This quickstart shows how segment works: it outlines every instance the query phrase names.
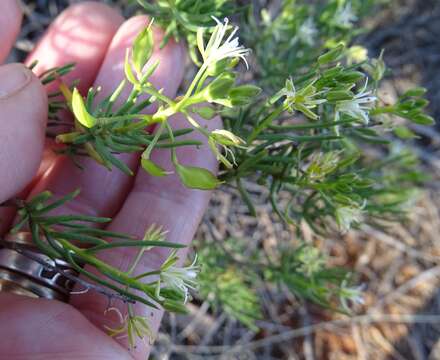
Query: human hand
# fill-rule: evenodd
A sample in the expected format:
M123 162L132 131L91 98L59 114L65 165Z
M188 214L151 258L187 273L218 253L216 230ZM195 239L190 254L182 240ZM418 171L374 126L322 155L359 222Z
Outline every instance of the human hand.
M80 159L85 168L84 172L75 166L69 158L52 155L52 141L44 138L47 115L47 91L55 88L44 89L37 78L23 64L0 65L0 203L19 193L23 196L31 196L44 190L49 190L58 198L78 188L82 190L80 196L58 212L114 217L110 230L124 232L142 237L149 224L163 225L169 241L189 244L208 202L209 193L184 188L176 177L152 178L142 171L130 178L117 170L110 172L90 159ZM115 313L103 314L108 307L108 298L90 291L81 295L72 295L69 304L49 300L28 298L0 292L0 359L14 360L19 359L146 359L150 346L141 343L129 352L126 339L113 340L103 332L103 326L118 327L120 323ZM114 90L123 77L123 65L125 52L137 34L149 22L145 16L139 16L126 21L115 11L100 3L87 2L72 6L57 18L26 62L27 66L37 59L36 73L72 62L76 63L75 70L65 78L66 83L80 78L79 89L84 92L91 86L102 86L100 100ZM152 77L152 81L170 96L174 96L183 77L185 52L182 46L170 41L163 50L156 49L152 59L160 59L160 65ZM16 0L2 0L0 4L0 61L5 59L19 31L21 16ZM192 148L180 149L179 159L191 159L191 164L215 171L217 165L213 154ZM125 250L103 252L106 261L122 269L127 268L132 258L132 252ZM140 263L138 271L142 271L162 262L168 254L154 250ZM14 217L14 209L0 207L0 234L5 235ZM157 332L162 312L138 307L137 311L151 316L152 331ZM139 166L139 154L126 154L121 157L135 173ZM153 156L155 162L166 168L170 165L168 154L157 151ZM209 121L209 127L219 128L220 119ZM178 116L172 122L178 128L179 122ZM155 37L160 38L161 32L155 29ZM63 121L71 121L67 116Z

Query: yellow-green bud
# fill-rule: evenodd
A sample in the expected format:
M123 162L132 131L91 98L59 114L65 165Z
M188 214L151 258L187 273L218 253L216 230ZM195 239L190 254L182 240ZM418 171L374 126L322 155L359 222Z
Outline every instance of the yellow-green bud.
M86 108L83 98L76 87L73 92L72 99L72 110L78 122L82 125L87 128L92 128L97 122L96 118L89 114Z

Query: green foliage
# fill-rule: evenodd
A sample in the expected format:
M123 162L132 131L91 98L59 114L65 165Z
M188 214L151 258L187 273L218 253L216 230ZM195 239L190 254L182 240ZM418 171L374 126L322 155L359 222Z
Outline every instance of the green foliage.
M362 302L361 293L360 288L353 287L349 287L351 275L348 271L342 268L329 268L326 266L327 260L320 252L317 248L307 245L303 245L295 249L281 249L279 255L279 261L275 264L270 265L265 268L265 280L280 285L286 286L290 291L301 299L308 300L327 308L340 312L351 313L350 304Z
M250 9L244 21L243 31L245 43L253 49L258 65L256 70L259 84L265 88L271 90L281 87L286 78L290 76L294 78L308 72L311 64L327 50L337 48L341 43L347 47L351 44L352 40L364 30L358 26L358 21L367 15L380 1L374 0L367 1L359 0L329 0L323 1L291 0L283 0L279 11L272 14L264 7L256 17L254 9ZM349 48L347 53L352 61L361 62L366 58L366 50L358 47L356 52ZM319 61L325 61L326 57L321 57ZM337 59L329 59L333 61Z
M303 219L317 232L323 234L333 230L335 222L341 231L347 231L352 226L375 217L392 220L398 219L403 215L402 206L410 200L413 186L419 181L414 161L406 161L412 156L403 152L399 155L391 154L388 147L392 142L388 135L388 129L402 129L403 125L394 116L419 119L428 117L421 112L427 103L419 97L422 93L419 88L405 95L395 105L383 105L377 95L377 82L371 80L363 70L364 64L347 66L335 61L344 48L340 47L319 57L308 73L296 79L296 83L291 79L268 101L261 100L238 111L227 111L223 113L226 128L244 140L246 146L233 148L235 164L234 171L226 169L219 176L226 182L240 183L242 178L250 177L269 187L271 201L275 211L286 221L298 225ZM375 146L383 154L382 159L372 162L367 149ZM290 193L290 200L283 209L277 196L282 193L284 197ZM296 115L295 119L289 118L286 113ZM401 196L395 197L398 188ZM240 187L241 194L247 190ZM252 212L252 205L247 202Z
M236 104L244 105L252 101L253 97L260 92L256 86L236 86L236 75L232 70L236 57L243 58L249 51L238 44L238 39L231 37L225 38L230 30L226 21L218 24L210 40L205 46L202 38L203 29L199 29L198 46L203 57L203 63L183 97L174 99L168 98L148 80L158 66L157 62L144 69L152 53L152 45L151 25L139 34L134 43L132 51L128 51L124 68L126 77L112 94L97 104L95 100L99 89L90 88L85 100L76 88L72 91L62 84L61 89L74 116L74 124L71 131L57 136L55 140L67 146L59 152L70 155L89 156L110 170L115 167L129 175L134 175L126 164L119 159L117 154L142 151L142 168L153 176L165 176L170 174L149 159L154 148L169 148L173 165L183 184L190 188L209 190L216 187L221 183L208 170L179 164L176 148L182 146L194 146L201 145L201 141L193 140L176 141L176 137L197 131L204 135L216 157L227 166L232 168L232 162L218 150L218 145L230 153L229 148L241 146L238 138L232 133L219 129L209 132L196 119L192 114L200 112L199 104L207 102L231 108ZM173 132L168 123L169 117L180 112L185 116L188 122L188 128ZM132 87L128 100L116 109L115 104L126 87ZM141 112L152 103L158 103L158 109L154 114L146 115ZM150 134L148 126L159 124L156 134ZM141 95L151 96L146 100L138 100ZM224 65L221 68L214 66L220 62Z
M365 222L401 221L416 192L415 187L425 179L418 171L416 158L408 151L396 148L390 130L402 140L416 137L401 119L429 126L434 120L423 112L428 102L423 99L424 89L410 90L394 104L384 104L378 96L379 83L387 72L381 55L378 59L369 59L367 50L352 41L365 30L359 27L360 21L383 1L331 0L316 2L297 0L283 0L278 11L269 13L264 7L258 15L250 6L242 25L246 45L250 47L257 66L253 71L258 85L265 89L263 97L257 92L229 103L217 98L223 93L240 93L239 89L230 91L233 82L230 74L224 74L206 88L208 102L219 105L235 106L222 111L225 128L236 139L227 145L223 154L216 153L223 166L219 176L223 182L236 185L251 213L256 214L252 199L243 185L243 179L249 178L268 187L273 208L284 221L295 224L305 221L318 233L323 235L346 231ZM340 269L325 269L325 262L316 249L307 247L297 249L287 248L282 249L277 263L265 266L265 280L283 284L299 297L333 308L337 298L344 312L349 311L347 303L359 300L359 289L347 287L347 273ZM226 311L250 326L249 319L231 306L241 300L229 301L228 292L213 284L211 265L202 282ZM248 292L255 284L246 285L242 273L236 274L233 283L242 290L236 290L246 301ZM216 274L229 274L238 264L230 259ZM209 107L199 111L208 119L214 116L215 108ZM188 39L191 49L193 40L187 31L173 34ZM217 249L216 255L210 256L218 262L227 255L221 255L223 249ZM198 64L199 58L192 49L191 56ZM283 200L287 193L288 203L282 207ZM225 67L222 63L217 63L216 69ZM203 247L201 251L214 252ZM199 44L204 36L198 35Z
M129 235L103 230L92 226L98 224L106 224L112 220L108 218L83 215L50 215L50 212L69 202L79 195L79 190L57 200L50 202L53 195L49 192L44 192L37 195L29 201L17 203L18 209L19 221L11 230L12 235L26 226L30 229L34 243L41 251L52 259L62 259L69 263L77 271L88 279L116 292L129 301L138 301L155 308L164 304L164 298L160 295L162 291L157 289L156 280L146 283L140 282L143 278L157 273L133 277L130 275L132 271L124 272L98 259L95 254L106 250L121 247L138 247L142 253L153 247L182 248L182 245L166 242L163 233L154 228L150 228L147 232L144 239L137 239ZM104 276L101 278L84 269L83 265L89 265ZM146 298L136 294L133 290L137 290L144 294ZM179 298L179 292L174 291L173 296ZM138 259L132 267L136 267Z
M199 278L199 292L202 297L211 303L214 308L220 307L228 314L241 322L253 330L259 329L254 322L262 317L258 296L255 289L257 284L255 280L255 274L251 273L250 269L242 264L238 264L225 255L224 251L219 247L211 244L201 248L199 252L199 259L202 269ZM225 247L234 242L230 239L225 241Z
M70 130L55 137L64 146L58 152L72 156L88 156L110 170L115 168L129 175L134 174L117 154L142 152L141 167L152 176L164 177L175 171L186 187L211 191L223 182L236 187L252 214L257 213L243 181L249 179L267 187L271 204L282 221L295 225L305 222L317 233L327 236L347 231L366 222L379 225L386 221L401 220L417 186L425 179L417 170L417 161L413 154L398 145L393 133L403 140L416 137L406 124L432 125L435 121L425 113L424 89L416 88L404 94L392 105L381 100L378 89L387 70L382 58L369 59L366 49L352 43L363 30L358 23L379 1L371 0L282 1L279 10L271 13L265 8L257 16L251 6L242 24L248 48L240 44L236 29L223 17L239 10L234 1L220 0L184 0L151 2L139 0L139 4L165 29L164 45L170 37L187 40L192 59L198 68L191 82L180 96L171 99L149 81L159 63L149 63L154 45L151 24L138 35L132 48L127 53L124 66L125 78L111 95L99 102L95 99L100 88L91 88L84 98L75 87L69 88L61 81L60 92L51 96L50 115L56 126L58 109L69 109L75 117ZM182 313L190 290L196 288L195 276L199 268L195 263L183 268L176 267L177 256L174 250L160 268L134 277L132 273L143 254L153 246L180 247L165 241L163 232L155 227L148 230L144 239L133 239L124 234L110 233L86 224L104 224L111 219L72 215L50 216L49 211L72 199L76 193L52 202L50 193L42 193L29 202L16 202L21 220L13 231L29 225L36 245L48 257L64 259L87 278L129 302L128 315L120 329L108 329L113 337L127 331L131 345L135 336L148 337L151 333L147 323L132 312L131 301ZM223 248L210 244L200 249L204 271L201 278L201 292L208 300L253 329L261 313L256 289L262 280L286 288L299 297L339 311L349 312L351 303L361 302L361 288L351 286L346 270L326 268L326 259L314 247L277 244L276 256L270 259L255 251L245 261ZM209 147L222 166L218 178L207 170L179 162L177 148L183 146ZM139 248L130 271L123 272L99 260L95 255L107 249L133 246ZM154 149L168 149L173 169L164 169L150 159ZM244 83L237 69L238 60L255 65L253 83ZM68 66L45 72L42 77L44 83L53 82L72 68ZM196 115L208 120L221 115L225 128L209 130ZM184 116L187 127L177 131L172 130L168 119L176 113ZM99 278L82 268L83 264L92 265L103 277ZM206 143L190 138L194 132L201 133ZM142 113L151 104L157 105L153 114ZM124 89L129 89L129 99L120 99ZM60 102L56 96L64 94L65 102ZM153 134L148 131L152 125L157 126ZM296 226L297 235L301 236L300 225Z
M65 261L82 276L82 280L77 279L86 290L93 289L109 297L121 300L128 305L128 314L123 320L122 327L117 329L107 329L112 337L124 332L128 332L130 345L135 346L134 336L148 339L152 335L147 319L134 313L133 304L138 302L154 308L162 308L168 311L184 312L189 288L194 288L198 267L194 262L191 266L182 268L174 266L178 260L176 250L185 246L165 241L163 229L152 226L146 231L143 240L129 235L105 230L96 226L108 224L112 219L83 215L50 215L54 211L79 195L79 190L57 200L52 200L52 193L45 191L26 201L16 200L15 205L18 210L19 221L11 230L11 235L26 228L30 230L33 242L40 252L52 259ZM143 255L155 247L169 248L174 250L159 268L139 275L133 274ZM138 250L133 252L133 261L128 270L122 271L97 257L101 252L117 248L133 248ZM58 269L49 262L43 266L49 266L63 274L63 269Z
M215 24L213 17L220 19L230 15L235 14L240 10L236 5L236 1L230 0L175 0L171 1L165 0L152 1L146 0L136 0L139 5L151 16L158 22L165 31L165 35L161 45L162 46L167 43L170 38L181 39L186 39L188 44L194 52L195 39L195 35L199 28L212 28Z
M260 302L258 292L263 285L287 289L300 300L309 300L331 310L347 313L352 313L351 305L362 302L361 293L361 288L352 286L352 275L344 268L330 268L326 265L328 261L316 247L304 244L294 247L279 243L270 256L262 249L246 251L246 243L241 240L229 238L221 246L215 243L198 241L196 245L200 258L202 269L199 279L199 292L205 301L209 301L215 310L218 307L253 330L257 331L256 321L262 318L262 306Z

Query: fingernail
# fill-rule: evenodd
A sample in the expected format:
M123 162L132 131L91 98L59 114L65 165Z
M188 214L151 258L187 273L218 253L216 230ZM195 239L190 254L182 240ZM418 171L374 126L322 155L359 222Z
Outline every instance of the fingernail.
M32 78L31 71L23 65L19 64L8 64L6 65L0 66L0 100L8 98L16 94L22 90L31 82Z

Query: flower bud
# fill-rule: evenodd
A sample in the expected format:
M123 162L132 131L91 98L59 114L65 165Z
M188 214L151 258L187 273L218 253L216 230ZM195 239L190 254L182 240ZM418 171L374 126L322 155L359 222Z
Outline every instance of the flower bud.
M175 167L180 179L185 186L192 189L209 190L215 189L221 183L216 177L216 176L206 169L198 167L184 166L177 163Z
M428 126L433 125L435 124L435 120L431 116L421 113L417 115L410 118L411 122L421 125L425 125Z
M124 67L125 76L130 83L134 85L138 85L139 83L139 82L133 72L129 57L129 51L127 48L126 56L125 60Z
M216 143L226 146L239 146L244 144L244 141L239 137L235 135L229 131L221 129L218 129L211 132L211 136Z
M379 81L384 77L386 70L386 66L383 60L383 51L377 59L372 59L370 63L366 63L363 67L369 74L373 79L375 81Z
M339 101L351 100L354 98L354 94L350 91L336 90L334 91L330 91L328 92L326 97L328 101L334 101L332 102Z
M203 106L205 107L194 107L190 110L193 112L199 115L204 119L207 120L211 120L217 113L214 109L208 106Z
M364 79L365 75L361 72L357 71L346 71L336 77L336 80L343 83L355 83L363 79Z
M148 173L153 176L160 177L166 176L167 175L171 173L166 171L166 170L159 166L149 159L143 158L141 158L141 165L144 170Z
M204 99L210 102L213 102L218 99L223 99L227 98L229 92L234 84L235 80L235 76L226 73L221 75L211 82L203 91Z
M133 44L132 60L135 70L140 74L143 68L152 55L153 49L153 37L151 29L152 21L149 26L146 28L138 35Z
M340 65L336 65L336 66L329 68L322 72L322 77L328 79L328 78L332 79L338 75L343 71L343 69Z
M234 68L238 63L240 59L236 58L230 59L231 58L226 58L216 62L210 64L207 70L208 75L211 76L217 76L221 74L227 70Z
M405 140L410 139L418 138L418 136L413 132L405 126L397 126L392 130L394 130L394 134L398 137Z
M253 98L257 96L261 93L261 89L259 87L252 85L244 85L233 88L229 93L229 96L231 100L232 104L236 106L245 105L251 102Z
M338 60L342 55L345 49L345 47L342 43L336 46L336 47L324 54L319 57L318 60L319 65L324 65Z
M402 97L418 97L423 96L426 92L427 91L425 88L421 87L415 87L405 92Z
M424 108L429 105L429 101L426 99L420 98L422 99L418 99L414 100L414 107L419 109Z
M70 132L72 133L68 133L57 135L55 139L56 143L62 143L66 144L69 143L73 143L76 139L77 137L81 135L81 133L79 132Z
M185 305L181 302L176 301L168 299L165 299L163 303L162 304L163 308L167 311L175 313L179 313L186 314L188 311Z
M73 92L72 99L72 110L78 122L82 125L87 128L92 128L97 122L96 118L89 114L86 108L83 98L76 87Z

